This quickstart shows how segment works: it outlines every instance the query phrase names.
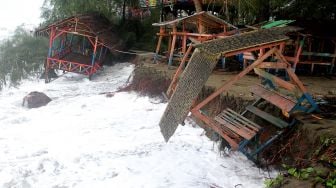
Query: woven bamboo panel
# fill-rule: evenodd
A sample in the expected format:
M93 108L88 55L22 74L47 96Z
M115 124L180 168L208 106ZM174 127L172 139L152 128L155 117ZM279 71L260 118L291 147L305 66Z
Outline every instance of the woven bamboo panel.
M285 27L281 28L276 28L259 30L238 35L234 35L229 37L214 40L197 45L194 46L202 51L213 54L220 54L224 55L230 52L238 51L254 47L261 46L289 39L290 38L284 34L288 34L287 33L299 30L299 28L295 27Z
M172 135L173 135L178 125L182 123L187 115L192 105L193 101L198 95L201 91L212 71L217 63L217 56L210 56L200 52L197 48L193 54L178 84L175 91L170 100L163 115L159 124L161 129L161 132L167 142Z

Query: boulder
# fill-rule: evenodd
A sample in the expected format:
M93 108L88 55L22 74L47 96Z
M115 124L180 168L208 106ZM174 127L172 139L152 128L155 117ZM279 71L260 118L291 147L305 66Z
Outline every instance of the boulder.
M47 105L51 100L47 95L41 92L40 92L35 91L31 92L23 98L22 106L25 106L25 103L28 108L36 108Z

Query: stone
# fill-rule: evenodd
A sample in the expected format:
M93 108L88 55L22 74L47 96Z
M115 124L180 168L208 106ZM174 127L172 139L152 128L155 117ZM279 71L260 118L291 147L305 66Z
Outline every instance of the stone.
M28 108L39 108L39 107L47 105L51 100L47 95L41 92L36 91L32 91L34 92L31 92L23 98L22 106L25 106L25 103Z

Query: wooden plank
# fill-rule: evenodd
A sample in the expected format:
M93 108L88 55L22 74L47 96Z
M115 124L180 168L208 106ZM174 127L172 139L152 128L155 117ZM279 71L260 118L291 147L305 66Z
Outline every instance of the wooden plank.
M302 61L298 63L301 64L306 64L310 65L314 64L323 65L332 65L332 62L328 62L314 61Z
M251 87L251 92L256 95L264 99L272 104L276 106L282 110L288 113L289 112L292 110L296 103L292 100L274 91L270 91L259 85L256 85Z
M271 48L272 48L279 45L284 41L288 39L284 39L282 40L277 41L270 43L266 43L260 44L253 46L247 47L249 48L244 48L236 49L236 50L223 53L221 54L227 57L233 56L244 52L250 52L262 49Z
M280 128L284 128L288 126L289 124L286 122L265 112L251 105L247 106L246 109L252 113L257 115L258 116L271 123Z
M279 69L285 69L289 67L286 63L274 62L265 62L261 63L258 67L259 68L266 69L264 68Z
M290 91L292 91L296 90L296 86L295 85L281 79L263 70L258 68L254 68L254 72L258 75L262 77L270 80L281 87L286 89Z
M239 146L239 144L235 139L231 138L234 137L233 135L228 132L224 130L217 124L216 123L205 116L198 111L195 111L191 113L198 118L204 122L212 129L224 138L229 144L232 148L233 150L237 150Z
M222 118L218 117L216 117L215 120L223 126L227 127L228 128L234 132L235 133L248 140L249 140L255 135L248 134L250 133L246 131L235 126L226 120Z
M216 116L219 118L221 118L231 124L236 127L241 131L245 131L243 132L249 135L253 135L253 137L256 133L257 132L252 129L249 129L249 128L245 123L240 120L239 116L234 116L236 115L231 114L227 111L224 111L225 114L221 114L221 116ZM238 135L238 132L237 133Z
M224 126L228 128L236 134L237 134L246 139L249 140L254 137L261 127L258 125L252 122L239 114L228 108L214 118L217 122Z
M304 56L312 56L327 57L336 57L336 54L327 53L315 52L302 52L301 55Z
M232 111L230 112L237 114L235 115L239 115L240 119L245 120L246 123L252 126L249 126L256 131L259 131L261 128L259 125L251 121L243 116L232 110L228 108L228 111Z
M301 82L297 76L293 71L291 68L287 68L286 70L289 76L294 83L298 86L302 93L306 93L307 91L306 87L304 86L302 82Z
M281 60L281 63L284 63L288 65L288 69L291 65L287 60L280 50L276 50L275 53L276 57L280 60Z
M273 48L270 50L253 63L247 67L237 75L226 82L226 83L204 100L191 110L193 110L198 111L216 97L228 89L241 78L260 64L267 58L272 54L273 54L276 49L277 48Z

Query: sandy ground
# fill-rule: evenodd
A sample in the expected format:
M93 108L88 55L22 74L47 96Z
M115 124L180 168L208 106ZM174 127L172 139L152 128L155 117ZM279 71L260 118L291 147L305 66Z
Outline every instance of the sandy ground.
M314 76L302 76L298 75L299 78L307 88L309 93L310 93L314 96L332 94L336 94L336 81L335 83L336 78L330 78ZM253 98L250 93L249 86L251 86L260 83L260 80L258 76L251 74L245 76L234 85L228 92L233 95L248 99L252 99ZM227 81L236 75L239 72L221 72L215 70L208 80L205 86L209 86L219 88ZM164 72L168 77L172 78L177 68L177 67L168 68L168 67L165 63L153 64L150 60L144 63L145 66L152 67L156 69Z

